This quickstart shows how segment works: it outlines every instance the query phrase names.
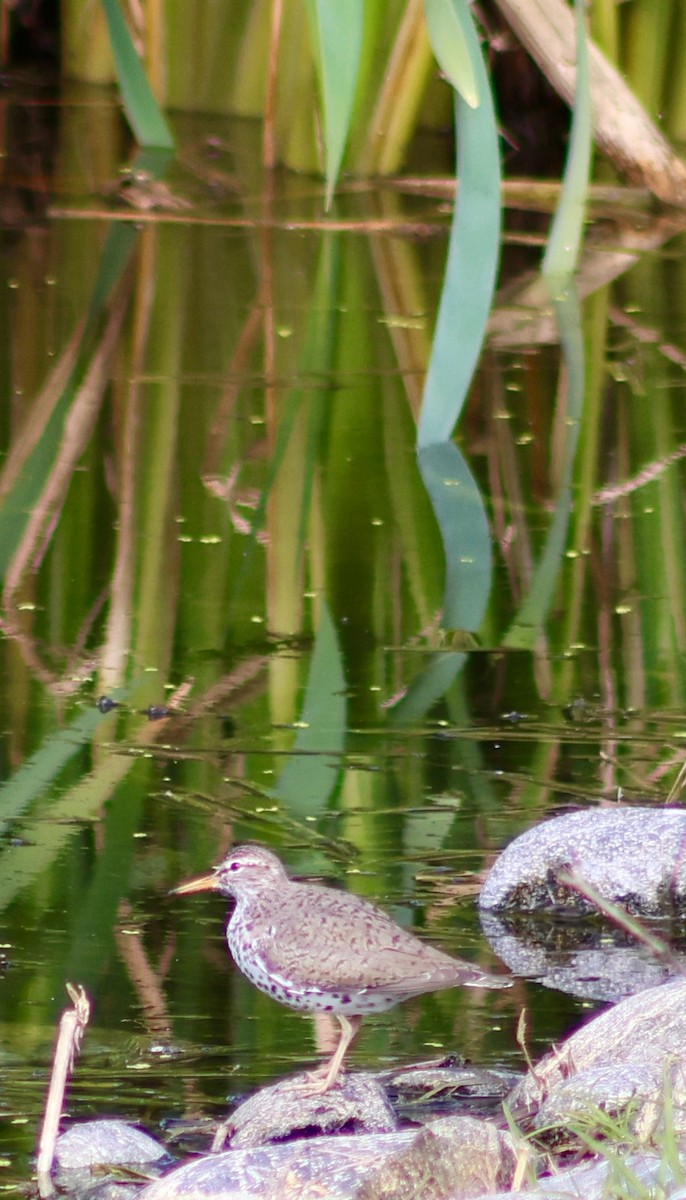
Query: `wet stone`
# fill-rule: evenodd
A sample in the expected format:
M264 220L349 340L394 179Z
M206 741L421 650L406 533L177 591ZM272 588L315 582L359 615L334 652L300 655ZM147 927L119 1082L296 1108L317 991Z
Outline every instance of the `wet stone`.
M486 1116L500 1110L502 1102L522 1076L517 1072L499 1069L489 1069L471 1066L426 1065L382 1073L380 1077L394 1107L403 1117L417 1123L423 1123L437 1116L469 1111L470 1115Z
M147 1164L167 1157L167 1149L148 1134L138 1128L118 1119L101 1119L74 1124L58 1138L56 1148L56 1160L60 1168L68 1170L93 1166Z
M622 904L633 914L648 916L676 916L686 911L686 812L678 809L617 806L579 811L548 820L519 836L502 852L488 876L478 899L481 911L522 910L569 910L579 913L597 912L596 906L559 877L571 870L607 900Z
M599 1109L615 1116L626 1114L637 1137L648 1139L658 1129L665 1116L665 1089L671 1091L676 1135L686 1151L686 1074L682 1053L686 1042L686 979L677 979L629 998L589 1021L529 1071L507 1100L516 1122L542 1129L558 1124L568 1133L571 1118L578 1120L583 1112L590 1120Z
M386 1134L313 1138L210 1155L175 1170L144 1190L139 1200L256 1200L287 1200L291 1197L316 1196L318 1200L391 1200L463 1200L482 1195L490 1188L508 1186L513 1174L516 1157L509 1135L495 1129L494 1125L468 1117L452 1117L437 1121L421 1130Z
M237 1107L215 1140L215 1148L221 1148L229 1141L233 1149L261 1145L271 1141L281 1141L305 1131L320 1133L388 1133L397 1129L397 1120L383 1088L372 1075L356 1073L345 1076L336 1087L321 1095L311 1095L295 1090L293 1084L304 1081L305 1076L283 1081L273 1086L262 1089Z

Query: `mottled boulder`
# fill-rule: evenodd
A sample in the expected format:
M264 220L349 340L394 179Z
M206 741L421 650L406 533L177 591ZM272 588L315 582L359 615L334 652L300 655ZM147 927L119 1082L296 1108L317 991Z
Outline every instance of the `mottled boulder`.
M433 1122L419 1133L409 1146L396 1152L367 1180L363 1182L356 1193L356 1200L469 1200L499 1187L508 1186L512 1180L516 1164L516 1153L510 1135L484 1121L469 1117L459 1116Z
M593 1123L593 1112L599 1109L613 1117L626 1118L629 1130L644 1143L659 1135L665 1118L665 1092L670 1093L675 1134L686 1149L686 979L680 978L628 998L589 1021L538 1063L515 1088L507 1101L517 1121L542 1129L553 1125L568 1130L570 1126Z
M634 914L649 916L677 915L686 912L686 812L680 809L613 806L569 813L539 824L515 839L498 857L481 891L478 904L483 911L571 910L582 913L595 911L595 905L559 877L571 869L606 900L620 903Z
M292 1079L261 1089L238 1106L217 1133L214 1148L219 1150L229 1141L233 1149L262 1145L270 1141L279 1141L301 1133L387 1133L397 1129L398 1123L385 1091L371 1074L345 1074L339 1086L322 1095L307 1095L294 1089Z
M230 1150L186 1164L144 1189L138 1200L288 1200L292 1197L316 1196L318 1200L391 1200L468 1200L496 1187L510 1186L516 1156L510 1138L487 1122L468 1117L452 1117L431 1123L423 1129L388 1134L313 1138L242 1150Z

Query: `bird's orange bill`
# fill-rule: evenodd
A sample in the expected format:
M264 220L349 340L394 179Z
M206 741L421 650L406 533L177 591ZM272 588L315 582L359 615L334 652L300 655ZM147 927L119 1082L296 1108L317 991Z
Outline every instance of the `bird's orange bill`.
M194 893L205 891L219 890L218 878L216 874L211 874L189 880L172 889L170 894L177 894L175 895Z

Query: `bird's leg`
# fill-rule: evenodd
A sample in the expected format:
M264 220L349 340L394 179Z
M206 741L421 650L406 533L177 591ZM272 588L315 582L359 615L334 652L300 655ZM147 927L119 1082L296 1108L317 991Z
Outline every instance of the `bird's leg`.
M317 1095L324 1094L332 1087L341 1071L343 1061L352 1041L358 1032L362 1021L361 1015L348 1016L338 1013L336 1015L341 1026L341 1037L334 1053L330 1059L325 1062L318 1068L308 1073L304 1082L293 1085L308 1095Z
M341 1071L343 1060L362 1023L362 1015L356 1015L349 1017L341 1013L336 1014L341 1027L341 1036L337 1047L332 1057L318 1068L308 1074L308 1091L312 1094L322 1094L328 1091L333 1085Z

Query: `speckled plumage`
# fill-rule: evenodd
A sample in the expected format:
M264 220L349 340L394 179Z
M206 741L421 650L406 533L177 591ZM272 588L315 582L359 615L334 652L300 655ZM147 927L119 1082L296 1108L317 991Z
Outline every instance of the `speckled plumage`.
M177 893L215 889L237 901L226 931L230 952L243 973L261 990L288 1006L308 1011L330 1011L339 1018L343 1036L335 1054L317 1078L320 1084L311 1090L324 1091L333 1084L363 1014L389 1009L399 1002L427 992L463 985L489 988L509 986L510 980L485 974L479 968L441 952L400 927L384 911L355 895L321 886L290 880L280 860L264 847L241 846L234 849L213 873L176 888Z

